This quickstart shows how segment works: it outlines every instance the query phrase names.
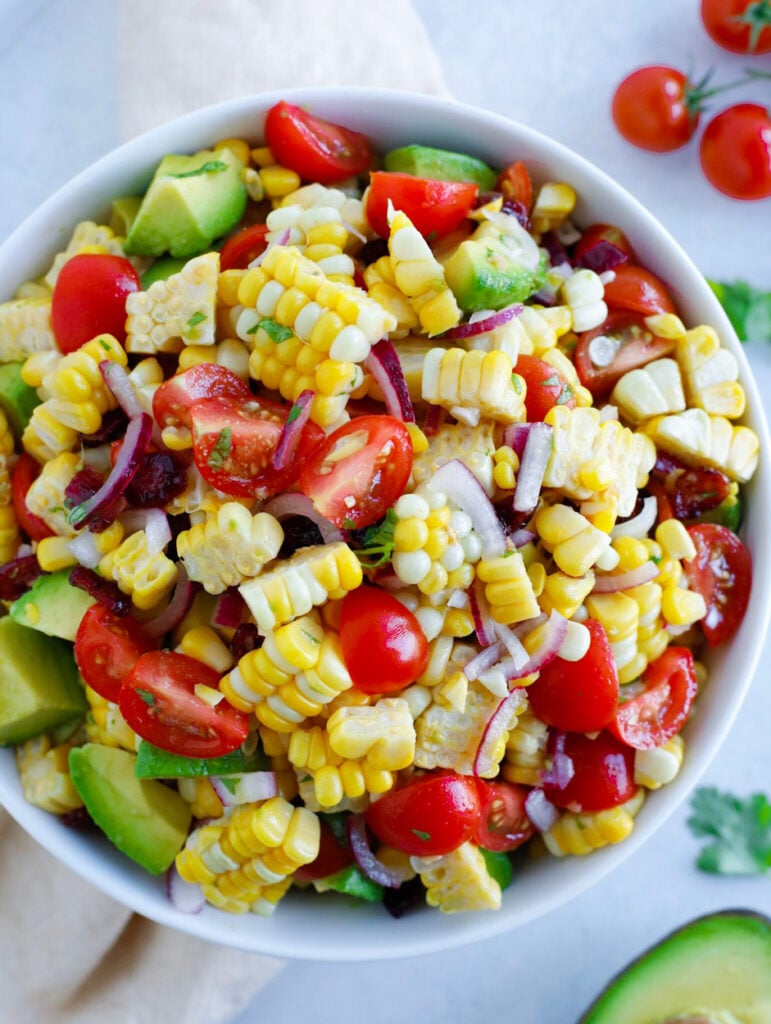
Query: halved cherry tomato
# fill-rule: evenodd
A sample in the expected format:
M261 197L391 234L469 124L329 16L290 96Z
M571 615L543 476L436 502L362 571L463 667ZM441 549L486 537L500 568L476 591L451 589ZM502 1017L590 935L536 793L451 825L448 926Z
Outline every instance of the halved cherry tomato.
M591 249L601 241L608 241L626 254L631 261L636 262L636 256L630 242L624 232L616 226L602 223L594 223L586 228L581 237L575 245L573 252L575 261L579 260L587 251Z
M527 688L528 699L535 714L549 725L568 731L591 732L601 729L613 719L619 695L618 675L611 647L605 629L597 620L588 619L585 624L590 633L590 646L583 658L572 663L557 657L541 669L538 679Z
M424 672L428 659L428 641L414 614L392 595L378 588L363 586L348 593L342 603L340 621L340 640L344 660L355 686L367 694L379 694L401 689L418 678Z
M705 600L707 612L700 625L709 645L714 646L733 636L741 624L749 602L752 583L752 565L749 551L739 538L725 526L709 523L687 527L696 548L695 558L683 562L683 568L690 588L699 592Z
M525 380L526 386L525 404L528 422L543 421L548 411L555 405L564 405L571 409L577 406L573 390L563 376L555 369L543 360L531 355L519 355L515 367L515 372Z
M634 694L619 704L615 720L607 727L618 738L631 747L643 750L660 746L679 733L687 720L698 690L692 653L689 649L669 646L655 662L649 664L641 678L639 693L632 689L636 684L625 687L623 692Z
M232 269L245 269L251 261L255 259L263 252L267 245L266 237L269 229L266 224L255 224L240 231L225 241L220 252L220 270L224 271Z
M516 849L534 835L534 828L525 811L525 803L528 792L528 788L507 782L489 782L478 778L477 783L480 794L480 817L473 840L485 849L497 851L510 851Z
M613 271L614 277L604 285L604 300L610 310L629 310L648 316L658 313L676 313L676 307L664 283L652 273L644 268L627 263L617 266Z
M19 456L12 473L11 484L11 497L18 524L30 540L41 540L55 535L45 522L39 517L30 512L26 504L26 496L32 484L40 473L41 467L35 459L24 451Z
M730 495L730 479L719 470L706 466L690 467L664 452L659 454L647 486L660 504L660 519L676 518L682 521L694 519L717 507Z
M601 731L593 740L582 733L557 732L550 735L547 751L552 761L552 769L543 777L543 788L547 797L555 806L576 811L600 811L620 805L630 799L636 791L634 780L634 750L606 731ZM565 785L559 785L555 778L566 768L572 769L572 775ZM567 758L566 764L556 771L554 765L557 758Z
M105 254L79 254L70 258L62 267L53 290L51 311L52 325L58 348L65 353L73 352L99 334L109 333L122 343L126 340L126 297L141 288L139 276L129 261L123 257Z
M771 3L767 0L701 0L701 19L708 34L721 47L732 52L745 55L771 52Z
M444 236L459 226L472 208L478 192L478 185L468 182L442 181L420 178L406 173L378 171L371 173L366 208L367 217L372 228L382 237L387 238L389 234L387 215L389 200L395 209L403 211L422 235L437 238Z
M293 170L306 180L329 184L340 182L351 176L363 173L369 168L372 157L369 140L363 135L310 114L297 106L281 101L268 111L265 123L266 142L277 162Z
M199 684L218 689L220 673L195 658L171 651L152 651L141 656L121 687L118 703L120 710L130 727L141 737L167 751L195 758L215 757L231 752L243 743L249 732L249 715L237 710L224 699L213 706L195 694L194 689Z
M263 500L289 487L297 480L305 457L315 450L324 440L324 432L313 423L307 423L303 429L295 457L285 469L276 471L270 463L289 411L271 402L254 398L215 397L196 400L190 408L195 463L201 474L212 486L228 495Z
M414 856L436 856L452 852L473 836L480 819L480 796L474 778L450 773L423 776L401 789L388 792L370 805L364 814L367 824L381 841L397 849Z
M312 862L299 868L293 872L293 879L302 882L309 882L330 877L353 863L354 858L350 848L344 846L339 843L331 828L324 820L320 820L320 843L319 852Z
M227 397L247 401L253 397L247 384L232 371L223 366L212 363L202 363L172 377L160 385L154 393L152 404L154 418L161 428L181 425L191 427L190 409L195 401L206 398Z
M74 656L80 672L87 684L101 696L112 702L118 702L122 683L133 669L142 655L156 648L157 644L143 632L138 622L129 616L117 617L101 604L93 604L85 613L76 634L74 646Z
M643 316L631 312L613 311L603 324L582 334L575 350L574 361L581 383L591 391L595 399L603 399L608 395L620 377L631 370L638 368L673 351L676 346L675 340L657 337L646 327ZM609 364L595 365L592 359L592 341L601 336L619 344L615 355Z
M300 475L300 487L321 514L340 528L359 529L377 522L404 491L412 468L413 450L410 435L402 422L388 415L371 415L355 418L334 431L304 465Z
M532 180L525 164L521 161L516 161L505 168L499 175L496 187L503 195L506 200L521 203L527 213L531 211L533 199L533 191Z

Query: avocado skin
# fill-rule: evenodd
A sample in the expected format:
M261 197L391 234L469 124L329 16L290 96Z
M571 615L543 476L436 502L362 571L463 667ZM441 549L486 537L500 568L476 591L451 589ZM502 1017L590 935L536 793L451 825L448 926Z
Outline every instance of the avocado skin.
M444 265L446 281L461 308L466 311L499 310L510 304L523 301L537 289L537 275L527 268L516 262L503 244L492 239L471 239L465 240L447 260Z
M176 791L157 781L136 779L134 772L135 755L122 749L93 744L71 749L69 763L72 780L94 822L118 849L152 874L160 874L168 869L185 842L191 821L191 809Z
M36 633L8 617L0 618L0 745L16 745L41 734L82 719L87 709L85 694L79 679L71 648L63 641Z
M677 929L645 952L614 978L579 1020L577 1024L661 1024L680 1015L699 1013L708 1015L731 1011L748 1024L768 1024L771 1020L771 919L752 911L739 909L705 915Z
M80 589L72 586L69 582L70 569L66 569L38 577L28 591L11 605L9 611L11 618L20 624L41 633L67 640L74 641L81 621L87 609L94 604L94 599Z
M474 182L484 191L493 189L497 181L497 173L482 161L469 155L420 145L413 144L390 151L384 158L383 166L386 171L405 173L430 180L449 181Z
M31 417L33 411L41 402L36 390L30 387L22 381L21 372L23 363L8 363L0 366L0 407L5 414L15 439L19 440Z

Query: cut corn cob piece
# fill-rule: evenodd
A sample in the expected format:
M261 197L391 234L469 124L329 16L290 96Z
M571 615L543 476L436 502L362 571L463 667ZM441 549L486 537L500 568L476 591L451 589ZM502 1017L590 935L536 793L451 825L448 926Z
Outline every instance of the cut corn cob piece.
M604 846L621 842L631 834L634 826L634 818L644 800L644 789L640 788L635 795L623 805L591 814L585 813L563 812L554 825L543 834L543 839L547 849L557 858L569 854L582 856Z
M526 708L518 718L515 728L510 731L504 760L501 767L501 774L509 781L526 785L537 786L541 784L541 773L546 767L546 756L549 727Z
M447 914L466 911L497 910L501 907L502 896L499 883L491 877L487 869L485 860L479 848L469 841L442 857L411 857L410 862L427 890L426 899L428 904Z
M576 194L572 187L565 183L545 182L539 190L531 214L533 230L540 233L557 228L572 212L575 206L577 198Z
M754 473L759 458L759 440L754 431L747 427L733 424L723 416L711 416L701 408L690 408L681 413L653 418L642 424L639 428L651 438L657 447L677 456L690 465L700 466L705 464L721 470L731 479L743 483L748 481Z
M535 516L534 525L545 548L551 552L557 567L570 576L582 577L602 559L610 547L610 536L591 524L583 515L566 505L554 504L540 509Z
M169 592L176 582L178 574L177 565L162 552L151 548L145 530L140 530L132 534L100 560L99 569L103 576L115 581L123 593L129 595L137 609L148 610L154 608Z
M541 613L522 555L519 551L509 551L503 556L481 560L476 567L477 576L484 584L485 597L489 604L491 617L497 622L510 625L536 617Z
M672 359L658 359L641 368L633 370L623 375L615 386L611 395L611 402L617 406L626 420L635 426L644 420L654 416L681 412L686 406L680 370L676 361Z
M717 334L713 328L703 325L689 331L679 340L676 355L684 376L689 405L699 407L709 414L734 419L740 417L744 412L746 400L743 388L738 382L739 370L737 361L731 352L721 346Z
M289 193L282 198L279 207L290 206L299 206L306 210L316 207L327 207L337 210L344 225L349 226L352 230L353 239L359 236L372 237L372 232L366 216L365 207L362 199L336 188L326 187L316 182L301 187Z
M90 252L103 252L111 255L124 256L123 243L125 239L116 236L115 232L109 227L105 225L99 225L91 221L84 221L77 224L69 241L64 251L60 252L55 256L52 264L44 279L47 286L53 289L63 266L73 256L83 251Z
M24 797L29 803L51 813L62 815L83 806L83 801L73 784L69 773L68 758L72 743L53 744L49 736L42 735L28 741L16 748L16 757L20 780Z
M684 739L678 734L660 746L652 749L635 751L634 768L634 780L636 784L651 790L655 790L673 781L679 772L681 767L684 755Z
M397 287L391 257L387 254L367 266L363 274L369 296L394 316L397 325L390 334L391 340L403 337L419 329L419 318L408 297ZM420 387L418 382L416 397L420 395ZM411 340L416 343L419 338Z
M468 351L458 348L433 348L425 355L422 385L422 398L427 402L447 408L455 418L475 427L482 416L505 424L524 421L525 417L525 382L513 370L511 359L504 352L496 351L487 353L477 350Z
M16 299L0 304L0 363L22 361L32 353L56 349L56 343L51 322L51 298Z
M579 269L563 282L561 290L563 298L571 313L573 329L577 332L587 331L601 325L607 317L608 309L603 299L604 289L601 279L595 272L587 269Z
M345 759L365 760L374 770L396 771L409 766L412 762L415 750L415 731L412 717L406 700L398 698L382 698L372 705L363 707L340 707L327 720L327 732L331 749Z
M164 280L156 281L145 291L131 293L126 299L126 350L131 353L179 352L185 345L213 346L215 342L215 313L220 254L211 251L189 260L179 272Z
M429 481L439 467L456 458L461 460L474 474L487 493L492 496L495 489L493 477L493 455L498 446L495 439L495 425L489 422L482 422L476 428L463 424L443 424L435 434L428 438L428 448L423 452L415 456L413 462L413 479L417 485Z
M61 537L74 537L76 532L69 519L65 503L67 486L82 467L81 457L68 451L53 457L43 465L41 472L31 485L26 496L26 505L30 512L41 519L56 534Z
M344 758L332 749L329 736L325 728L319 725L294 728L289 739L288 756L300 776L300 788L308 781L312 782L314 798L322 808L340 807L344 800L356 800L367 794L378 794L386 792L395 785L396 777L390 770L377 768L370 764L366 757L359 760Z

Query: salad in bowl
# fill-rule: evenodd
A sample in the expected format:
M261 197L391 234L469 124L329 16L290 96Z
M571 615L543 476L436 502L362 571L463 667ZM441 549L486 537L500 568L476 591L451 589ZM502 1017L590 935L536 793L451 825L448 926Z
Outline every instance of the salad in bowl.
M749 681L754 652L734 639L763 624L767 565L755 561L751 494L764 430L742 358L705 284L654 222L600 173L529 131L445 102L365 92L344 102L326 92L246 100L192 116L124 148L51 201L69 233L54 247L41 244L0 303L1 599L0 743L9 748L0 790L12 814L66 861L145 914L219 941L288 954L302 919L343 923L337 956L374 956L446 945L522 921L590 882L625 844L630 849L674 806L716 747L742 697L729 672ZM379 937L367 950L360 937L425 903L436 910L412 914L417 939Z

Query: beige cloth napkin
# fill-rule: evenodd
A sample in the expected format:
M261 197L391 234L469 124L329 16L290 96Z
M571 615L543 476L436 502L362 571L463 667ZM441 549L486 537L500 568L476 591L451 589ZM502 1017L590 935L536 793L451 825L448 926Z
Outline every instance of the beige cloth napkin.
M227 1024L283 965L277 959L220 948L161 927L131 913L63 867L37 845L0 809L0 904L4 926L0 930L0 1020L23 1024ZM192 109L244 94L303 85L346 85L377 86L445 94L441 71L422 23L407 0L123 0L120 35L121 135L125 139Z

